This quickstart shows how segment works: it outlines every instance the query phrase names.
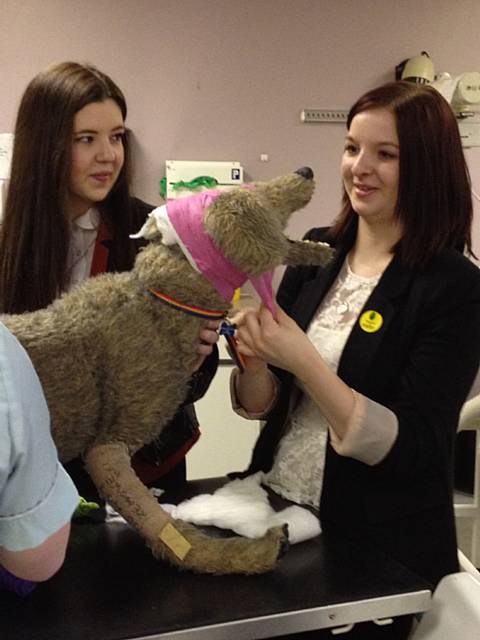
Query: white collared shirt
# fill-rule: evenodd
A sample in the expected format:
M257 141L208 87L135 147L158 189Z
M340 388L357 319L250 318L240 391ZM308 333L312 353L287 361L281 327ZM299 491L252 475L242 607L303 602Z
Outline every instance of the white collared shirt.
M71 228L70 250L67 263L70 274L69 282L67 286L67 290L71 289L76 285L88 278L90 275L93 257L100 219L100 214L96 208L91 208L84 214L72 221Z

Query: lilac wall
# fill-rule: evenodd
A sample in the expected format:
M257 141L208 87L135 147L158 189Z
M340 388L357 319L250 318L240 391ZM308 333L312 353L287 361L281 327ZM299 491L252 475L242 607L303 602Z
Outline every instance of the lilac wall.
M0 0L0 58L1 80L0 131L12 131L18 99L30 78L49 63L68 59L92 62L111 75L125 92L129 105L128 125L135 131L137 158L135 192L152 203L159 202L157 183L164 174L165 159L240 160L249 179L266 179L306 163L316 170L318 188L313 202L292 225L291 234L298 234L314 224L328 223L337 211L340 193L338 170L344 132L342 124L301 125L298 114L303 107L346 109L359 94L379 83L392 79L396 63L427 49L438 70L455 74L480 68L479 42L480 2L472 0L305 0L149 0ZM474 188L480 193L480 147L467 152ZM476 200L475 244L480 252L479 205ZM269 154L269 163L259 162L261 153Z

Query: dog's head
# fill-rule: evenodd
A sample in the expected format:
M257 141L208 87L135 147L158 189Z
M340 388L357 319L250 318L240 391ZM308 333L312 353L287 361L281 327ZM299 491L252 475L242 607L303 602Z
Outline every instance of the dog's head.
M267 181L249 184L226 191L208 191L168 202L165 206L154 210L138 235L167 245L178 243L191 263L202 272L227 300L233 288L240 286L246 279L268 274L277 266L283 264L324 264L331 258L332 250L325 243L294 242L285 237L284 230L291 215L309 202L313 194L315 186L312 169L305 167L290 174Z
M244 272L253 275L259 275L279 265L286 263L289 249L289 239L283 234L291 214L307 205L314 193L315 185L311 169L303 168L293 173L264 182L255 183L223 193L205 211L204 223L208 234L224 256Z

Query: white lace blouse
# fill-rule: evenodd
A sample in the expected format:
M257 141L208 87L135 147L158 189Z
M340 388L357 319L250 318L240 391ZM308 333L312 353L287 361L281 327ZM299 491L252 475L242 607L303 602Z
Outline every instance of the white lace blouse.
M279 444L272 469L265 477L265 483L277 493L294 502L318 508L322 484L327 435L329 425L318 407L305 392L290 418L286 432ZM363 277L353 273L346 259L340 272L309 326L307 334L329 367L336 372L345 343L358 315L370 294L380 278L380 274L372 277Z

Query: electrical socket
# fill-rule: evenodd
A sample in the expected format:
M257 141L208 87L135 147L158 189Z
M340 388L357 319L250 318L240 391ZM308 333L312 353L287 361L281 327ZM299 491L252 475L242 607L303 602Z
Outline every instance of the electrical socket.
M300 116L301 122L308 123L315 123L338 122L342 123L347 121L348 111L344 110L324 109L302 109Z

